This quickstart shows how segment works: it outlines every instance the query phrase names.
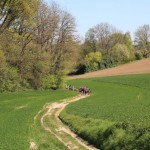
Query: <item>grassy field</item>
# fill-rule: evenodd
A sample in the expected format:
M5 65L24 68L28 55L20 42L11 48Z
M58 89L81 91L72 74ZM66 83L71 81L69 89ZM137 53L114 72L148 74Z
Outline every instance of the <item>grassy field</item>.
M67 82L77 87L86 85L90 87L92 91L92 95L88 98L71 104L63 111L60 117L65 122L77 133L91 143L102 149L140 149L150 149L150 91L150 74L146 74L144 75L136 75L124 76L108 77L88 79L81 79L71 80Z
M60 143L57 139L42 129L40 123L40 115L45 112L41 112L38 116L34 122L34 117L42 108L45 103L49 103L60 100L65 98L74 96L77 93L61 90L57 90L59 91L33 91L27 92L5 93L1 93L0 96L0 150L29 150L29 145L30 141L34 141L38 146L40 150L47 149L53 149L57 150L62 149L60 150L65 149L64 145Z

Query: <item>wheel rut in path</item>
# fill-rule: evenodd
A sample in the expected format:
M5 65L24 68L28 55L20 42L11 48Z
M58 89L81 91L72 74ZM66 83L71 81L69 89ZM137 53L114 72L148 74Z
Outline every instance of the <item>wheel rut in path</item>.
M44 114L42 116L40 122L41 120L41 125L46 131L51 133L52 134L60 141L70 150L98 150L98 149L94 147L87 142L82 139L79 137L73 132L64 124L63 124L59 118L59 115L62 110L69 104L73 102L78 101L78 100L86 98L89 95L81 95L83 96L78 96L73 98L67 99L61 100L63 101L53 103L48 105L45 105L45 107L47 110L48 111Z

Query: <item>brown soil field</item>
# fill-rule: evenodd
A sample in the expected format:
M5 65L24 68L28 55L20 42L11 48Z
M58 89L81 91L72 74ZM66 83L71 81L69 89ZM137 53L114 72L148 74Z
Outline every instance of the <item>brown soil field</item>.
M139 74L150 73L150 58L146 58L148 59L145 59L133 62L126 64L111 68L97 71L89 73L88 73L81 75L69 76L68 79L72 79L85 78L92 78L96 77L111 76L124 75L135 74Z

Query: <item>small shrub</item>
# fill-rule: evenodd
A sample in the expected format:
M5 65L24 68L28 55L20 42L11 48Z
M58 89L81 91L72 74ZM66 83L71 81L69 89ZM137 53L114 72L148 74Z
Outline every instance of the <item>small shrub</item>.
M42 87L45 89L51 89L49 88L54 89L62 88L64 86L65 80L65 73L63 72L58 72L57 75L48 75L43 77L42 80Z
M9 91L14 92L12 91L17 91L19 88L19 79L17 70L14 68L6 66L3 70L4 71L0 73L0 84L1 82L0 87L0 92Z
M45 89L56 88L56 79L54 75L46 75L48 76L44 76L42 79L42 87Z
M87 72L95 71L99 69L99 63L101 62L102 58L102 54L99 52L92 52L88 54L87 54L84 61L85 61L86 71Z
M136 50L135 55L136 60L139 60L143 58L143 56L142 52L138 51L137 52Z

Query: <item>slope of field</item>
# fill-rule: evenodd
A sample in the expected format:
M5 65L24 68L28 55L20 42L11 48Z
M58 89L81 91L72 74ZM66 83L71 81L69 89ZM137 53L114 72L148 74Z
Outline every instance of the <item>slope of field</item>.
M136 74L150 73L150 58L146 59L145 59L133 62L129 64L125 64L117 67L107 69L93 72L84 74L83 75L71 76L70 75L69 79L86 78L91 78L95 77L110 76L121 75Z
M1 93L0 96L0 150L28 150L31 143L31 147L35 147L32 149L36 149L36 147L35 143L38 145L39 149L60 149L62 150L67 148L61 143L52 135L51 135L45 131L44 130L41 126L40 121L40 117L36 119L34 119L34 117L43 106L46 103L51 103L55 101L76 95L76 93L62 90L57 90L59 91L37 91L9 93Z
M86 85L90 87L93 94L85 100L70 104L61 114L61 119L69 125L74 131L87 140L91 143L102 149L131 149L146 150L150 149L150 91L150 74L141 75L131 75L125 76L107 77L84 79L68 80L69 84L74 85L77 87Z

